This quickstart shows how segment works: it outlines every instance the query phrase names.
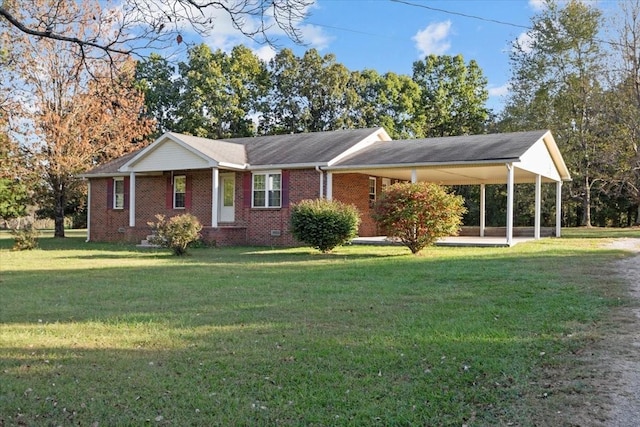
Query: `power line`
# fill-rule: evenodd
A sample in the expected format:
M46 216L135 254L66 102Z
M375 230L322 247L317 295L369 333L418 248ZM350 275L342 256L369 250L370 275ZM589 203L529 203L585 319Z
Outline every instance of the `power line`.
M455 15L467 18L479 20L486 22L488 22L519 28L529 30L533 29L531 27L514 23L487 18L482 17L474 15L467 14L433 7L422 4L413 3L408 1L402 0L390 0L390 1L411 6L430 10L452 15Z

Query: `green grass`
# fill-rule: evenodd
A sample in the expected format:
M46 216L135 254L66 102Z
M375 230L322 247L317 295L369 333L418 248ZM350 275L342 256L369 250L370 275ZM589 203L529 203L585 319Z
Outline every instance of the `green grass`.
M547 239L510 248L430 248L417 258L401 247L343 247L326 256L304 248L282 249L250 248L194 249L189 257L177 258L164 251L147 251L124 245L85 243L82 233L66 239L41 238L38 251L10 252L11 240L3 232L0 243L0 425L138 425L143 423L181 425L502 425L533 425L542 416L528 403L544 392L537 380L548 370L560 370L574 363L573 353L599 336L598 322L615 306L624 303L622 286L608 270L607 263L626 254L601 248L602 238Z

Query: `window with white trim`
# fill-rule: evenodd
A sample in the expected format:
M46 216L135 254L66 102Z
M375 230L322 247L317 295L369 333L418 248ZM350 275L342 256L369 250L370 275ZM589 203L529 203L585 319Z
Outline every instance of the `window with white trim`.
M262 173L254 173L252 183L252 206L255 208L277 208L281 207L282 181L282 177L281 172L266 172Z
M125 182L123 177L114 177L113 180L113 209L124 209L125 195Z
M186 206L186 175L175 175L173 183L173 204L174 209L184 209Z
M372 208L376 201L376 178L374 177L369 177L369 204Z

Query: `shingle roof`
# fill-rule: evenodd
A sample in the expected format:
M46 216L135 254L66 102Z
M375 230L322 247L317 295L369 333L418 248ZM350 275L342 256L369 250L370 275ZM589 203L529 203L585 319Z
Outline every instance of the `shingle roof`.
M334 166L365 166L415 164L445 164L517 160L522 155L548 131L536 131L496 134L463 136L377 142L368 147L337 162Z
M188 135L170 132L173 137L185 143L206 156L219 162L232 163L242 165L246 163L246 155L244 147L233 140L216 140Z
M299 164L325 164L354 146L381 128L368 128L366 129L352 129L332 131L255 137L227 139L223 141L244 145L247 155L247 163L253 166Z
M118 175L119 173L118 169L130 160L143 149L140 149L117 158L101 165L96 166L96 167L82 174L81 176L90 176L88 175L97 176L103 175L106 176L111 176ZM124 175L124 172L119 174Z

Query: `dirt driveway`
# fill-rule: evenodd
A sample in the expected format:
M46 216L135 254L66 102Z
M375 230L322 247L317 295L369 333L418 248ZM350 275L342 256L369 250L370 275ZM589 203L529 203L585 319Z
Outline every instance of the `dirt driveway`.
M617 249L622 249L635 252L636 256L617 261L615 267L616 273L623 277L629 284L629 293L634 302L623 309L620 318L621 324L618 333L606 337L603 348L599 352L602 370L610 371L612 383L604 386L604 397L612 403L606 414L604 425L622 427L640 426L640 239L620 239L613 242L609 247Z
M578 356L579 364L574 373L575 377L569 380L573 384L582 384L584 388L565 401L566 405L560 409L556 408L558 414L563 413L555 422L544 422L540 425L553 425L591 427L640 427L640 238L618 239L607 245L607 248L629 251L636 255L615 262L605 274L614 274L623 279L628 285L628 300L618 308L614 309L612 316L600 328L604 336L596 340L594 346Z

